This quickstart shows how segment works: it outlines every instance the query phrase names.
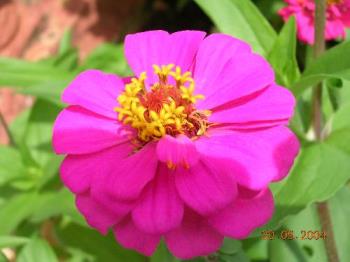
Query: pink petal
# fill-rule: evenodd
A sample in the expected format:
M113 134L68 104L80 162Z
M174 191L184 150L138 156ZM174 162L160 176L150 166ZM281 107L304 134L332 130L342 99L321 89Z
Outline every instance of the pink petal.
M145 233L139 230L133 223L130 217L125 219L114 227L114 232L116 239L122 246L126 248L135 250L147 256L151 256L156 249L160 240L160 235L154 235Z
M350 12L347 10L350 10L350 1L347 0L343 7L341 8L343 9L342 16L342 22L344 23L345 27L350 27Z
M299 143L294 134L287 128L282 126L248 132L244 132L224 130L213 132L207 137L203 137L196 141L196 146L201 155L224 159L227 165L231 165L232 173L239 184L243 185L249 188L259 190L267 187L270 182L274 181L278 181L284 178L288 173L299 150Z
M54 149L57 154L84 154L99 151L105 148L122 143L130 140L129 132L120 124L116 120L112 120L96 114L81 107L77 106L69 106L60 113L55 122L53 130L53 145Z
M267 223L271 218L273 214L274 210L274 206L273 197L270 190L266 189L261 191L260 193L253 198L238 198L234 201L228 207L209 218L209 224L211 225L222 234L229 237L237 239L243 239L249 236L252 231L261 226Z
M124 217L119 214L115 213L107 207L97 202L87 194L80 194L76 196L76 204L79 211L83 214L86 219L87 223L92 227L98 230L102 234L107 234L108 229L120 221Z
M157 79L153 73L152 64L160 65L175 64L176 66L180 66L183 71L187 71L192 64L199 45L206 33L199 31L182 31L169 35L167 32L158 30L159 31L151 31L133 34L128 35L125 40L125 54L129 64L136 76L139 76L141 72L146 71L148 76L147 82L151 84Z
M113 109L118 105L116 100L117 98L124 88L122 80L115 75L111 74L107 74L97 70L87 70L78 75L64 91L62 96L62 100L70 105L78 105L98 114L114 119L116 119L117 114Z
M267 128L274 126L284 125L288 125L289 119L281 119L279 120L273 120L259 121L255 121L243 123L227 123L217 124L212 126L212 130L226 130L247 131L252 131Z
M136 200L122 200L114 198L106 194L101 193L100 195L92 194L91 195L91 196L98 204L106 207L114 213L118 215L119 218L123 218L126 215L132 211L136 204ZM93 184L92 187L93 189Z
M136 207L131 214L134 222L138 228L145 232L153 234L159 234L164 233L180 225L182 220L184 207L183 202L179 197L175 187L174 175L165 165L159 164L158 170L156 178L148 184L140 198Z
M314 41L314 15L315 5L314 1L306 1L290 0L284 1L290 4L283 8L278 12L285 22L292 16L295 16L296 20L298 37L301 41L310 45L313 45Z
M198 162L197 165L193 166L189 169L177 168L176 171L175 178L176 186L180 196L186 204L202 215L207 215L220 209L223 208L233 200L237 192L236 184L230 171L231 171L228 167L225 162L217 159L207 158Z
M157 155L159 160L171 166L178 165L188 168L191 166L196 164L198 160L198 154L195 147L193 141L184 135L180 135L175 138L171 136L167 135L158 141L157 146Z
M95 153L79 155L68 155L61 164L60 171L61 178L65 185L73 192L77 194L81 194L89 190L91 184L94 183L106 174L110 173L114 168L116 162L121 160L129 155L132 150L132 144L127 142Z
M312 16L312 15L302 12L299 12L295 14L297 25L298 38L303 42L313 46L314 43L314 20Z
M200 47L196 58L196 62L194 76L196 87L196 92L205 96L205 99L197 101L197 107L201 109L212 109L216 107L256 92L264 88L273 83L274 79L274 71L265 59L258 55L251 53L248 45L241 41L229 36L221 34L214 34L205 39Z
M207 98L197 102L197 107L205 109L210 109L215 106L228 102L241 96L257 90L266 86L264 83L263 87L253 86L242 88L235 83L241 84L239 82L249 74L255 73L256 64L248 62L244 63L247 59L256 61L258 68L260 64L265 68L267 63L260 57L251 53L250 47L245 43L228 35L222 34L213 34L205 38L200 47L197 54L194 72L194 76L196 87L196 93L202 94ZM267 77L273 76L273 72L269 68L269 73ZM234 93L231 89L235 89Z
M72 192L77 194L81 194L85 192L90 188L91 178L88 171L90 168L81 164L86 161L80 159L76 156L67 156L62 163L60 167L60 172L61 178L66 187L68 187ZM86 155L82 155L83 157Z
M210 254L218 250L221 245L223 240L223 236L211 228L203 218L196 214L192 211L186 210L184 219L180 227L170 232L165 235L165 241L168 247L172 254L181 259L188 259L199 256L205 256Z
M203 40L206 34L205 32L199 31L188 30L186 31L179 31L171 34L169 39L169 43L170 43L167 55L165 59L166 60L165 64L170 64L172 63L181 67L182 71L186 71L190 69L190 67L193 63L197 52L199 47Z
M138 198L145 185L154 178L156 171L158 162L155 150L155 143L149 143L143 147L143 148L122 160L114 160L113 170L96 181L92 193L94 196L104 192L110 196L122 200L130 200Z
M342 21L338 18L334 19L329 19L326 24L325 35L326 40L333 40L338 38L342 38L344 39L346 35L345 28L345 27Z
M276 85L272 85L264 91L253 98L243 100L236 104L232 104L229 106L215 109L209 119L211 122L218 123L233 123L246 125L249 124L254 127L253 123L259 124L259 122L263 122L267 123L269 120L273 126L275 121L278 120L278 121L288 119L293 115L295 103L295 99L291 92L287 89Z

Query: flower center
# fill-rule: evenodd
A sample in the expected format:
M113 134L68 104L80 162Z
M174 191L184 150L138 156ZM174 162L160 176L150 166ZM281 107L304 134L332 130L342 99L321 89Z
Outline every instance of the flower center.
M327 0L327 4L330 5L335 4L339 4L343 2L343 0Z
M155 139L159 139L167 134L173 136L183 134L191 138L203 135L206 131L209 125L208 118L210 111L206 110L196 110L195 104L198 99L204 99L204 95L194 95L195 83L191 76L191 72L181 72L181 68L172 64L160 66L153 65L154 72L158 77L158 82L154 83L148 90L145 85L145 81L147 78L146 72L141 73L139 78L132 78L130 83L125 85L125 90L117 99L120 105L114 109L119 113L118 117L119 121L136 129L138 134L138 139L143 142L147 142Z

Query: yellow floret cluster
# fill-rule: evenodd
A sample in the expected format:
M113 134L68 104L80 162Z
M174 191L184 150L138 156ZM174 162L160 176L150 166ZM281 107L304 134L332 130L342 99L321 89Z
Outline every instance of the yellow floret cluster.
M174 64L162 66L153 65L155 74L158 76L159 80L157 83L153 84L150 90L146 90L145 81L147 78L146 72L141 73L139 78L132 78L131 82L125 85L125 90L117 99L120 105L114 109L118 114L118 120L134 128L138 131L138 136L140 140L147 142L153 139L158 139L170 132L180 134L193 127L193 125L186 110L185 106L196 103L197 99L203 99L203 95L194 95L195 84L190 72L181 73L181 69L177 66L174 70ZM153 110L148 108L142 103L142 99L150 92L154 92L162 88L176 88L180 90L180 95L179 99L170 96L165 98L159 110ZM173 82L169 83L169 76L173 78ZM179 100L184 101L182 104L177 101Z

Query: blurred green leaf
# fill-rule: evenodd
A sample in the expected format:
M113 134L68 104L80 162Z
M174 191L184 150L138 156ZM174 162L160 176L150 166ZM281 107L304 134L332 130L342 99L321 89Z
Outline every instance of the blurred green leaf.
M135 252L128 250L124 249L118 245L114 238L112 234L105 236L101 235L95 230L80 226L71 223L68 225L64 226L57 229L57 234L62 244L73 248L82 250L84 253L89 254L93 257L93 261L99 262L101 261L126 262L124 261L140 262L144 262L145 258Z
M42 171L43 175L42 176L39 180L37 186L39 188L41 188L54 181L51 180L59 179L58 178L58 174L59 168L64 157L65 156L52 154L50 158L48 160L47 158L46 164L42 167Z
M16 195L12 198L8 199L1 207L0 212L0 235L5 235L10 234L14 230L15 230L17 226L31 214L37 203L38 199L38 195L35 193L24 193Z
M330 105L333 110L338 110L341 103L341 100L340 91L343 86L343 81L340 79L335 79L331 78L333 79L328 79L325 83L326 91L328 92L323 92L329 95L328 96L329 99L324 100L325 102L329 101Z
M1 250L0 251L0 262L8 262L8 260Z
M329 126L330 125L331 125L330 129L334 132L334 131L344 129L348 129L350 133L350 102L343 106L334 114L330 120Z
M350 57L350 41L347 41L330 49L321 56L316 60L310 63L302 75L299 81L293 85L292 90L296 96L301 95L307 88L312 86L325 79L342 78L350 80L350 60L345 58Z
M71 73L65 70L61 70L52 66L50 66L44 63L36 62L29 62L22 60L17 59L0 57L0 86L21 87L26 87L35 85L39 84L48 83L54 81L69 79L72 77Z
M61 95L63 91L68 85L72 79L71 78L64 80L62 80L52 81L47 83L47 82L40 84L23 88L20 88L17 90L23 94L35 96L43 100L53 103L58 106L60 107L64 107L64 103L61 100Z
M27 245L26 244L19 254L16 261L19 262L58 262L58 260L53 250L45 240L37 238L33 238Z
M253 261L264 261L268 259L268 249L267 251L268 245L268 241L263 240L261 239L261 235L260 235L256 238L249 238L242 241L246 255Z
M276 82L282 85L289 87L299 78L300 74L296 58L296 26L294 17L292 17L284 26L275 42L273 47L267 58L273 67L276 73Z
M266 56L270 51L276 39L276 33L272 27L253 3L249 0L194 0L213 21L220 31L241 39L249 43L253 47L254 51Z
M124 53L123 46L114 44L104 43L93 50L88 56L78 70L83 71L89 69L98 69L106 72L118 74L120 76L127 76L132 74L128 66L124 57Z
M327 262L327 255L324 247L324 243L322 239L302 239L302 231L317 231L321 232L321 227L319 223L318 215L314 205L311 205L295 216L289 217L284 224L280 231L277 231L275 235L275 240L269 240L269 256L272 262L278 262L282 260L288 262ZM294 235L297 239L291 240L285 240L281 239L286 231L292 231Z
M248 262L249 260L242 248L242 244L240 241L226 238L219 252L219 260L225 262Z
M17 144L21 143L23 138L25 134L25 129L27 125L31 109L27 109L21 113L11 122L9 127L12 135L13 135L14 139Z
M64 33L60 42L59 48L58 51L58 55L63 54L70 50L73 46L72 45L72 30L70 29L66 29Z
M349 223L350 211L350 204L349 206L350 198L350 187L343 187L329 202L330 211L332 219L332 223L339 256L341 261L350 261L350 253L348 248L350 241L350 227Z
M29 239L25 237L11 236L0 236L0 248L11 247L15 247L20 246L24 244L28 243Z
M327 262L327 256L323 240L319 239L303 240L300 238L302 234L301 231L322 231L319 221L319 218L315 206L311 205L298 214L287 219L282 230L292 230L294 234L299 239L293 240L277 240L269 241L269 256L272 262L276 261L297 262L301 261L316 262ZM338 253L340 257L340 261L350 261L350 254L348 251L348 244L350 240L350 229L348 221L348 217L350 216L350 208L348 204L350 200L350 189L347 187L343 187L336 195L329 200L329 206L332 219L332 223L336 242ZM276 238L278 238L278 232Z
M178 262L181 260L179 260L173 256L171 254L168 250L164 242L162 240L161 242L157 248L157 249L150 259L150 262Z
M91 255L87 254L84 252L78 249L70 248L68 246L67 250L70 254L71 255L69 259L68 259L64 261L71 262L91 262L93 261L93 257Z
M60 43L57 55L51 58L49 58L50 64L51 65L57 68L69 71L72 71L76 69L78 65L79 60L79 56L78 49L73 46L72 43L72 34L71 30L66 30L60 42Z
M72 47L64 52L65 53L60 54L56 57L55 58L53 62L53 66L55 66L55 68L62 69L66 70L71 71L75 70L78 66L79 56L78 51L77 49Z
M41 166L45 166L47 162L53 155L53 150L51 145L53 124L61 108L56 105L46 101L38 99L33 106L29 117L27 126L26 126L23 140L31 151L33 157Z
M38 223L43 221L54 216L67 215L74 220L74 222L78 223L82 225L86 225L86 224L83 218L77 210L75 206L75 202L74 195L66 189L62 189L58 191L49 192L40 194L36 206L32 210L32 214L30 217L30 221L34 223Z
M2 185L12 180L22 176L25 174L25 168L23 165L21 157L19 151L13 148L8 147L0 146L0 185Z

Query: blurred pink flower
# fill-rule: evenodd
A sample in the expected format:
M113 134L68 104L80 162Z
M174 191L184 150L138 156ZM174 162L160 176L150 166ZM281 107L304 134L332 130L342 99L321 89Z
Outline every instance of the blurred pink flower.
M282 16L283 20L286 21L288 20L290 16L295 16L297 24L298 38L302 41L308 44L313 45L314 41L314 26L315 8L315 4L314 0L284 0L289 5L279 10L279 15ZM345 28L350 26L350 0L327 0L327 19L326 23L325 36L326 40L331 40L339 38L345 38L346 34Z
M124 247L136 250L146 255L152 255L162 237L174 256L185 259L212 253L220 247L224 236L239 239L247 237L254 229L265 224L272 216L274 207L272 194L268 188L269 183L281 180L286 176L299 150L299 144L293 133L285 126L292 115L295 102L293 95L286 89L275 84L273 70L262 57L253 53L247 44L230 36L222 34L213 34L206 37L204 32L194 31L183 31L170 34L164 31L151 31L126 36L125 53L128 62L135 74L134 78L123 78L95 70L89 70L82 73L65 89L62 100L70 105L60 113L54 125L53 144L57 154L67 154L60 170L62 181L76 196L77 207L90 225L104 234L112 227L118 242Z

